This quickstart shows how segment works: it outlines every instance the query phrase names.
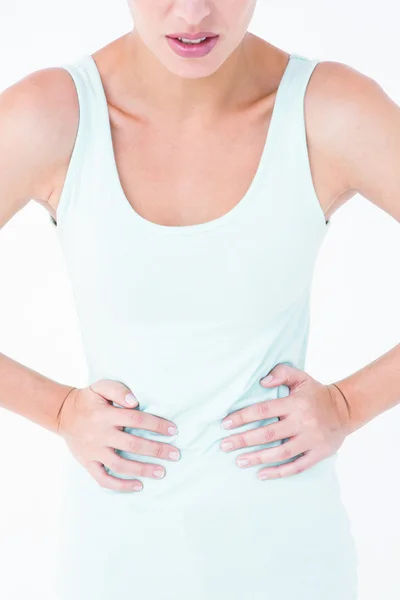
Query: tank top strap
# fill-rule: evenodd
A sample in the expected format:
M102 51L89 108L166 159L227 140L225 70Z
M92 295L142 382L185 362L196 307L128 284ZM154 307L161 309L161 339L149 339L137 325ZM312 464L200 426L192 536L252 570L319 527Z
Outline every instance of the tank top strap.
M311 229L314 224L322 226L322 231L331 224L326 219L314 187L310 165L307 141L305 113L305 96L312 73L320 60L308 58L300 54L292 53L290 62L279 87L275 102L269 135L273 152L269 159L272 163L269 167L269 183L274 190L279 186L285 201L285 210L302 225Z
M96 207L101 196L101 177L96 177L96 173L101 174L104 157L104 148L109 139L108 122L104 117L104 111L107 107L107 103L103 101L103 90L100 78L93 59L90 54L85 54L68 63L64 63L59 66L68 71L75 85L79 108L79 120L75 140L57 210L57 225L62 227L65 219L72 217L79 210L79 220L92 219L95 213L91 205L96 199ZM81 202L84 197L85 202Z

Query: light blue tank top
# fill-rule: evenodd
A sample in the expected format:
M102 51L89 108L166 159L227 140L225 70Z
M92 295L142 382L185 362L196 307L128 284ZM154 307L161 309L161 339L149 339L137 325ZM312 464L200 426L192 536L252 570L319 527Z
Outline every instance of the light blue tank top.
M137 505L161 498L175 503L218 483L221 497L233 480L259 487L254 467L240 471L234 461L243 450L225 453L218 448L223 437L233 434L222 429L221 421L227 414L252 403L288 395L287 386L264 389L258 381L279 363L288 363L304 370L310 323L310 296L315 260L329 227L313 187L307 148L303 101L308 81L318 61L292 54L279 86L267 138L258 169L246 194L228 213L209 222L187 226L167 226L153 223L139 215L129 204L122 189L115 162L106 98L97 65L89 54L62 66L70 72L76 86L81 111L77 135L57 213L57 233L74 295L88 371L87 385L103 378L121 381L137 396L140 409L174 421L180 432L172 438L144 430L126 430L142 437L172 443L182 451L178 463L119 451L123 457L164 465L168 474L161 480L142 478L144 490L133 495ZM236 428L235 433L278 420L274 418ZM279 441L250 449L255 450L283 443ZM337 458L335 453L325 464Z

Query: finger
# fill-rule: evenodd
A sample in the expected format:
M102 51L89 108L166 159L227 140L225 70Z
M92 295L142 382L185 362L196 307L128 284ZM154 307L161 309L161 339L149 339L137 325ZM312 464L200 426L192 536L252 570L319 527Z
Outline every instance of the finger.
M162 442L155 441L128 433L117 430L110 437L108 441L108 445L119 450L128 452L134 454L138 454L156 457L162 459L177 461L180 457L180 453L179 449L172 445Z
M112 471L120 474L129 475L136 475L142 477L147 477L159 479L163 478L167 472L163 466L150 463L141 462L121 457L114 449L108 448L104 451L102 460L105 466Z
M113 424L118 426L149 430L164 435L175 435L178 431L176 425L171 421L140 409L128 410L110 406L110 412L109 412Z
M101 487L115 491L124 492L141 491L143 488L143 484L138 480L125 480L117 478L108 474L101 463L93 460L87 468L88 471Z
M265 464L282 461L289 460L296 456L297 456L306 451L306 446L304 441L299 437L295 437L278 446L271 448L259 450L251 453L243 453L238 456L236 460L237 467L245 468L260 464Z
M257 472L257 477L260 479L274 479L299 474L316 464L321 460L313 451L308 451L294 461L278 466L264 468Z
M124 407L129 407L131 408L138 405L138 401L131 390L126 386L122 382L110 379L101 379L91 384L89 387L92 391L100 395L105 399Z
M288 419L284 419L260 427L232 435L224 438L219 447L224 451L231 451L240 448L268 443L269 443L291 437L299 434L300 432L294 420Z
M260 380L260 384L264 387L276 387L280 385L285 385L291 389L300 385L309 377L307 373L300 369L295 367L290 361L286 363L286 361L275 366L269 373L268 377L264 377ZM271 379L267 378L271 375Z
M231 413L222 420L222 427L225 429L230 429L241 426L244 424L257 421L271 418L284 416L290 412L291 398L288 401L289 395L281 398L265 400L248 406Z

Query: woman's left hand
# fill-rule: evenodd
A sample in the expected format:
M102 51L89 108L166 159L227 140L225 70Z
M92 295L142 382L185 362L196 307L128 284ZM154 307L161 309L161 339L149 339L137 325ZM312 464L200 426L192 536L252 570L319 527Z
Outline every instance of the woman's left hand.
M224 438L220 446L223 451L230 451L245 447L269 443L277 440L290 439L284 443L271 448L240 454L235 463L241 467L277 462L299 457L288 463L261 469L256 475L261 479L278 478L300 473L336 452L350 432L350 413L348 405L338 389L333 384L325 385L317 381L300 369L284 364L278 364L268 373L274 377L268 382L259 381L261 386L268 388L284 385L289 387L290 392L288 396L259 402L231 413L223 419L222 426L227 430L252 422L279 417L278 421Z

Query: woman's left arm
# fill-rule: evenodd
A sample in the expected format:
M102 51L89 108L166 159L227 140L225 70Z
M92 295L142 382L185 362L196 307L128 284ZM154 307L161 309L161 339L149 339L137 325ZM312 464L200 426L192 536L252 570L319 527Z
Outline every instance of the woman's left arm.
M393 348L361 369L347 377L328 386L331 392L335 395L337 403L343 412L343 418L347 425L348 433L351 433L382 413L400 403L400 343ZM343 397L340 397L342 391Z
M357 192L400 222L400 108L385 92L375 80L342 63L329 62L324 64L330 89L326 91L334 101L337 113L336 125L333 136L336 154L342 157L343 170L348 189ZM351 415L350 426L353 431L380 414L400 403L400 343L385 354L355 373L335 383L339 387L347 401ZM341 394L334 386L329 386L333 394Z
M257 471L259 479L284 477L300 473L338 450L346 436L380 414L400 403L400 343L394 348L353 374L337 382L324 385L303 371L285 364L279 364L270 371L268 381L265 377L259 382L263 387L288 386L290 391L288 396L256 403L229 414L222 421L222 427L230 430L251 422L277 417L279 421L230 435L221 440L221 450L230 451L285 439L285 443L275 447L243 453L236 458L237 465L244 468L286 460L290 461L285 464L270 466ZM323 81L318 87L318 105L321 111L320 143L338 167L343 185L343 191L352 190L360 194L400 222L400 107L389 97L375 80L342 63L327 61L317 66Z
M315 103L318 108L318 118L324 126L318 127L319 144L330 157L340 175L342 191L352 190L362 196L400 222L400 106L389 97L377 81L345 64L331 61L326 61L319 65L320 69L318 74L322 81L318 86L318 97Z

